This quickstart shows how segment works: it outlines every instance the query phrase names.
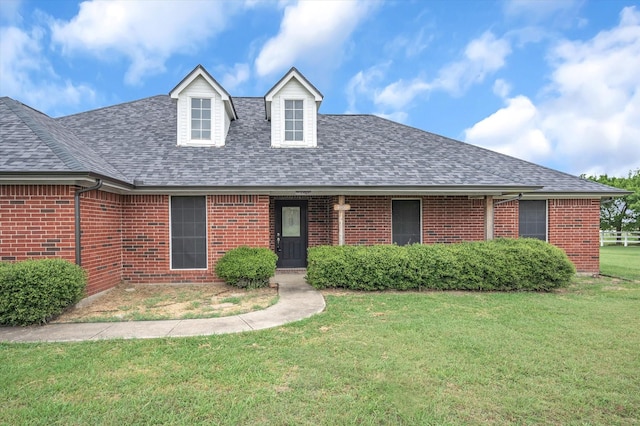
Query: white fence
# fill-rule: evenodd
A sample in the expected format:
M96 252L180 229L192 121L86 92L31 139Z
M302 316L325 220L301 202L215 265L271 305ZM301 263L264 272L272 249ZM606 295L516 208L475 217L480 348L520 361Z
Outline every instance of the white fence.
M640 244L640 232L634 231L624 231L620 232L605 230L600 230L600 246L622 243L626 248L630 244Z

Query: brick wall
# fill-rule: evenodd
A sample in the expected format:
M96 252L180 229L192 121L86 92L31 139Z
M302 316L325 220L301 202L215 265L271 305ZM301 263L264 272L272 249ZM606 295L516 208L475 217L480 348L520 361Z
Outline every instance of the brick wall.
M423 243L451 243L465 241L485 240L485 199L470 199L465 196L429 196L423 198Z
M597 273L599 269L599 199L590 200L549 200L549 242L563 249L576 266L579 272ZM422 199L423 243L448 243L464 241L476 241L484 239L485 199L472 199L462 196L426 196L417 198ZM366 245L391 243L391 200L396 197L376 197L348 196L345 201L352 206L346 213L345 239L347 244L357 244ZM513 201L495 206L494 217L494 237L518 238L518 201ZM333 243L337 243L338 228L337 221L337 212L331 211L329 224ZM337 203L337 197L332 197L330 204Z
M0 189L0 260L9 261L17 261L34 258L44 258L59 257L75 263L75 228L74 199L75 187L62 185L2 185ZM81 195L81 223L83 252L82 265L88 274L87 294L91 295L117 285L121 278L121 243L120 239L121 201L120 196L99 191L92 191Z
M208 254L208 268L204 270L171 270L170 249L169 195L130 195L125 197L123 212L123 280L130 282L172 282L209 282L215 280L214 269L216 261L230 249L243 245L258 247L269 247L269 197L254 195L223 195L207 196Z
M120 283L122 278L122 196L101 191L91 191L81 194L81 223L82 267L87 271L89 279L87 294L91 295L111 288Z
M346 211L345 218L345 243L348 245L360 245L391 244L391 197L385 196L346 196L345 203L350 205L350 210ZM338 226L337 212L335 212L336 231ZM338 240L336 233L336 243Z
M170 250L169 195L118 195L96 190L82 194L83 265L89 274L89 295L116 285L122 279L132 282L207 282L215 279L213 271L215 263L225 252L240 245L273 247L274 211L275 198L264 195L220 195L207 197L208 229L208 270L170 270ZM45 257L59 257L75 261L74 198L75 187L62 185L2 185L0 189L0 260L11 261ZM548 200L549 241L565 250L580 272L598 273L599 264L599 199L586 200ZM422 199L423 243L450 242L484 239L484 200L473 200L460 196L426 196ZM346 244L390 244L391 235L391 196L347 196L345 201L352 206L346 213L345 228ZM309 246L338 243L338 213L332 207L339 201L337 196L296 198L308 200ZM518 237L518 202L514 201L495 206L495 237Z
M494 209L494 237L499 238L517 238L519 233L518 226L519 222L518 217L519 212L518 207L518 201L514 200L509 202L497 205Z
M332 243L331 234L331 230L333 206L334 204L331 199L333 197L310 197L308 201L308 241L309 247L312 247L322 245L329 245Z
M74 186L55 185L47 186L25 185L0 185L0 261L18 261L33 258L61 257L70 261L75 261Z
M445 196L425 196L423 197L402 197L422 200L422 243L447 243L472 240L484 240L484 200L472 200L467 197ZM379 244L390 244L392 240L392 226L391 221L392 207L392 200L398 197L384 196L350 196L344 201L352 207L346 212L345 227L345 238L346 244L366 245ZM337 241L337 223L334 227L335 241ZM334 213L334 221L337 222L337 213Z
M269 196L265 195L217 195L208 197L209 215L208 219L210 232L209 237L209 262L211 266L223 255L228 251L241 245L247 245L253 247L269 247L270 243Z
M555 200L548 200L548 238L549 242L563 249L575 265L579 272L594 273L599 273L599 227L600 199Z
M166 282L172 279L170 272L169 233L169 197L165 195L124 195L123 200L122 223L122 279L129 282ZM200 271L198 275L204 275Z

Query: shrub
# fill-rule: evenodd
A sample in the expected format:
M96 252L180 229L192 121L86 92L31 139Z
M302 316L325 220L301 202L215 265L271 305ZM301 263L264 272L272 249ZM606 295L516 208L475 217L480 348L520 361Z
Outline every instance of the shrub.
M382 290L390 288L407 289L411 284L407 277L408 263L408 255L404 248L391 245L377 245L375 246L322 246L309 249L307 272L307 280L318 288L348 288L356 290Z
M562 250L545 242L534 239L499 239L491 241L469 242L446 245L441 244L431 245L416 244L404 247L393 246L347 247L317 247L309 249L307 279L315 288L338 287L358 290L413 289L499 291L546 291L568 285L576 269Z
M227 252L217 263L215 268L215 272L218 277L223 279L229 284L237 287L246 288L256 288L268 286L269 278L275 274L277 255L267 248L252 248L245 246L241 246Z
M308 249L308 254L307 277L308 282L318 288L350 288L350 285L353 281L353 274L356 268L350 263L354 258L353 253L358 247L345 245L343 246L320 246Z
M84 294L87 279L85 271L77 265L61 259L41 259L39 260L29 260L0 266L0 323L6 325L20 325L43 324L61 313L68 307L78 302Z

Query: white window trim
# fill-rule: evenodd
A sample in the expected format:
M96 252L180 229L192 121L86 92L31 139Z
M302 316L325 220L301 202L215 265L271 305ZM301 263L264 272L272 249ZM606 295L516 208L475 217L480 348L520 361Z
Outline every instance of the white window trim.
M209 246L208 248L209 240L208 213L208 196L204 194L205 200L205 237L206 241L205 248L205 254L207 261L207 267L203 268L173 268L172 249L172 212L171 214L172 198L175 196L169 196L169 202L168 206L169 212L169 225L168 229L169 251L169 266L170 271L209 271Z
M313 140L308 140L307 134L309 129L307 129L308 125L307 103L308 99L297 97L283 97L280 98L280 103L281 118L280 122L281 134L279 143L272 146L277 147L281 147L304 148L315 147ZM285 101L303 101L303 141L292 141L286 140L286 134Z
M545 201L545 216L546 214L545 223L546 228L545 231L545 241L548 242L549 242L549 201L547 198Z
M544 199L545 203L545 242L549 242L549 199ZM520 223L519 217L520 213L520 206L518 203L518 238L521 238L520 235L519 231ZM522 199L524 200L519 200L522 201L541 201L538 199Z
M216 138L215 129L215 124L216 102L216 98L211 96L211 94L206 94L200 95L194 94L186 97L188 114L187 121L187 141L185 145L197 147L208 147L215 146L213 147L223 146L224 144L219 142ZM192 99L209 99L211 103L211 139L192 139Z
M213 132L213 123L214 103L214 99L209 97L193 96L189 96L188 99L188 108L189 114L188 129L189 139L191 143L203 143L209 145L213 142L214 137ZM210 139L193 139L192 134L192 128L193 116L192 118L193 109L192 102L194 99L205 100L210 100L210 115L211 113L210 122ZM199 119L202 120L202 118Z
M411 198L392 198L390 202L390 211L391 221L390 236L390 240L393 244L393 201L406 201L417 200L419 201L420 217L420 240L419 244L422 244L424 239L423 216L424 216L423 203L423 199L420 197L415 197Z

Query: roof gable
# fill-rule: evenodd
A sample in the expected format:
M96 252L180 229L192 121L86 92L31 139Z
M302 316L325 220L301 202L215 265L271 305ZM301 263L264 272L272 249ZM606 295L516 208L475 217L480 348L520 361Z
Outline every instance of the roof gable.
M204 79L208 84L221 98L224 103L227 114L234 120L238 118L232 99L230 95L206 70L203 66L199 64L175 87L169 93L170 97L174 99L178 99L183 91L191 85L194 81L200 77Z
M318 89L314 86L293 66L267 93L264 97L266 110L266 115L267 119L271 119L271 106L274 96L279 92L293 79L294 79L306 90L316 103L316 111L318 110L323 99L323 96Z

